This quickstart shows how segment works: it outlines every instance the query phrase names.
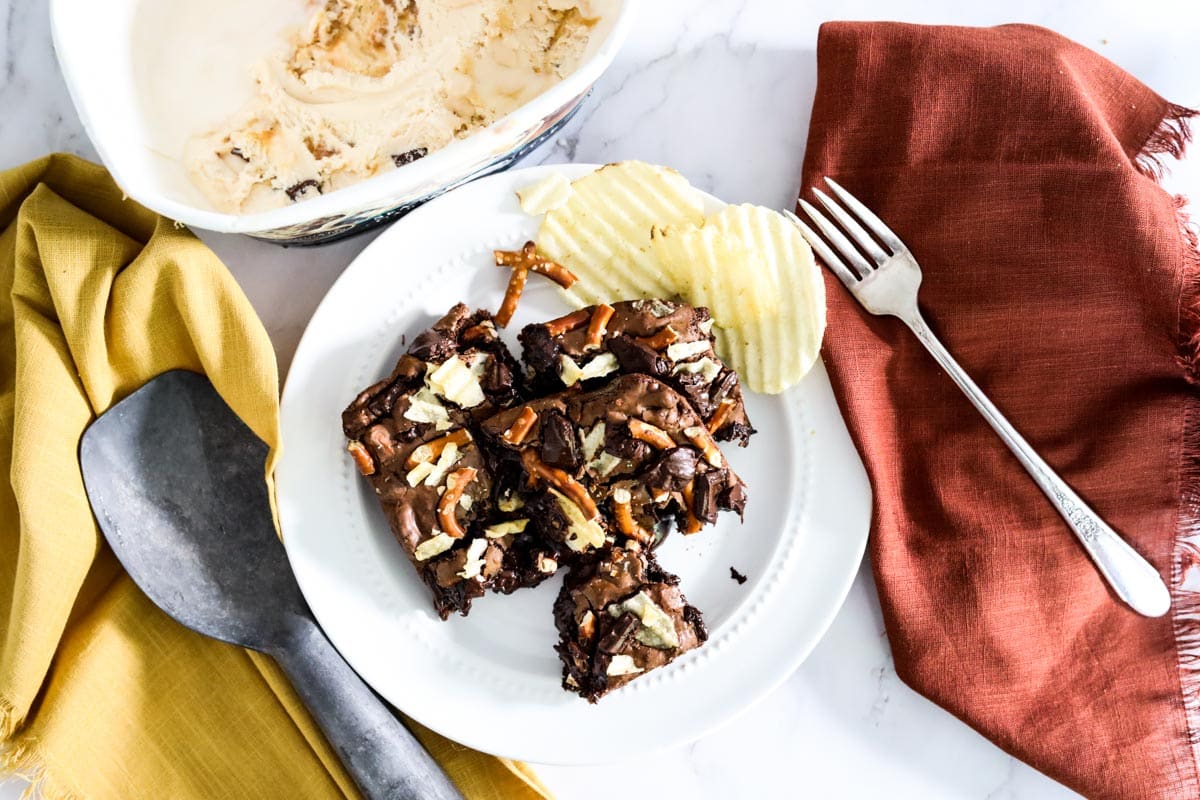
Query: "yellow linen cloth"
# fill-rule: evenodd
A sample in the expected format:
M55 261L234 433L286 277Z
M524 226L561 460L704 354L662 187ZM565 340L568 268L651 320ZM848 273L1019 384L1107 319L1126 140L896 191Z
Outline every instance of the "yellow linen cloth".
M154 376L178 367L206 374L233 409L273 449L266 468L268 482L278 442L278 376L271 343L245 296L220 261L195 236L128 200L102 168L71 156L53 155L0 174L0 476L0 606L0 767L36 780L46 800L212 800L216 798L299 799L356 797L354 786L275 664L268 657L204 638L169 620L131 583L99 535L84 490L77 457L79 437L93 418ZM413 729L469 799L523 799L549 796L526 766L475 752L414 725Z

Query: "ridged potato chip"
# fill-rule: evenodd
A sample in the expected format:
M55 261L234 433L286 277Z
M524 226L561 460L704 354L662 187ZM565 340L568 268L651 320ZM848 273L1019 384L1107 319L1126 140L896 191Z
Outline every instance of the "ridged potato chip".
M699 225L704 221L704 197L677 172L663 167L631 161L611 164L572 182L572 191L566 202L547 212L537 233L537 247L544 256L567 267L580 279L567 293L568 299L579 307L612 300L673 297L678 292L664 274L656 256L649 249L653 227Z
M684 287L680 293L695 305L707 304L716 322L722 357L733 365L751 390L766 393L779 393L798 382L815 364L826 324L824 283L810 248L796 227L780 213L762 206L730 205L707 219L702 227L675 232L685 240L695 240L688 262L674 261L668 271ZM691 287L711 274L715 289L711 295ZM669 231L654 240L658 250L671 238Z
M764 291L765 282L739 279L740 268L732 266L747 263L751 255L741 243L719 236L716 228L706 227L669 228L657 231L651 248L660 260L666 272L676 281L679 295L695 306L707 306L715 322L713 331L721 358L737 371L746 385L753 388L761 384L760 375L759 338L731 325L731 319L758 319L776 315L774 298Z
M607 166L573 182L568 196L547 212L536 237L539 252L571 269L580 279L564 294L577 306L639 298L680 298L695 306L707 306L713 317L719 355L736 370L749 390L772 394L782 392L799 381L816 362L825 327L824 283L809 246L789 219L771 209L749 205L728 206L706 218L703 195L675 171L639 162L624 162Z
M533 215L545 214L566 204L569 200L573 191L571 182L560 172L554 172L546 178L523 188L516 193L520 207L526 213Z

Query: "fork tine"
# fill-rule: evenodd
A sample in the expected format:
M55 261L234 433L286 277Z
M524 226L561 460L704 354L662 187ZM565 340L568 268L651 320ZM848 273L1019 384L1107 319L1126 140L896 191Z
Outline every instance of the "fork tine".
M860 276L864 278L872 271L872 266L838 228L813 206L802 198L799 202L801 207L825 237L844 259L848 260L857 270Z
M783 213L800 231L802 235L821 259L849 289L859 281L854 274L846 265L826 244L819 236L791 211L785 209Z
M891 248L894 253L897 253L908 250L899 238L881 219L850 193L831 178L827 176L823 179L836 196L869 228L880 240Z
M877 266L881 266L891 256L884 251L858 222L831 198L819 189L814 188L813 190L819 201L866 254L874 260Z

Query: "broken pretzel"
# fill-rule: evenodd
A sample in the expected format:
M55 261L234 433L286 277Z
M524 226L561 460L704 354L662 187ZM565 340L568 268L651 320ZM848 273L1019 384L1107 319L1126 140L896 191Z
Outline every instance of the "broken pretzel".
M405 461L405 468L410 470L416 467L420 462L432 462L439 457L448 444L452 443L461 448L473 440L470 433L466 428L461 428L438 438L431 440L420 445L413 450Z
M468 484L475 479L477 472L476 468L466 467L453 472L447 488L440 498L437 509L438 520L444 532L456 539L462 539L466 533L457 520L456 511L460 500Z
M496 323L501 327L506 327L512 317L524 288L528 274L531 271L545 276L565 289L570 288L578 278L562 265L537 255L535 242L527 241L519 251L493 250L494 259L497 266L512 268L512 274L500 310L495 316Z

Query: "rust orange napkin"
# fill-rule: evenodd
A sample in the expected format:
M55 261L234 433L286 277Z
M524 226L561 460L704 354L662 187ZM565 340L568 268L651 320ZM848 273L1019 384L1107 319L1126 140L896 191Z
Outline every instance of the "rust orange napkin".
M818 82L802 186L832 175L895 228L923 265L922 308L949 348L1048 462L1158 568L1173 590L1174 610L1162 619L1141 618L1114 599L1061 519L987 425L898 320L867 316L831 275L825 361L876 493L870 554L897 671L908 684L982 732L1002 748L1091 798L1200 798L1196 743L1200 741L1200 537L1200 405L1197 401L1200 262L1177 201L1155 183L1161 157L1179 155L1187 138L1187 109L1172 105L1101 56L1044 29L1019 25L980 29L875 23L833 23L822 27L818 48Z

